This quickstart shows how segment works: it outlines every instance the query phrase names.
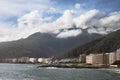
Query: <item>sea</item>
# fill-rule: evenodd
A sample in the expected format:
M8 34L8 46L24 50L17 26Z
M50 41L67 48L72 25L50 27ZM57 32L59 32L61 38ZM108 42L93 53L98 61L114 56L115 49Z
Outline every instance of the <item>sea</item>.
M4 63L0 63L0 80L120 80L120 69L89 69L81 68L83 69L69 68L60 68L50 67L44 68L40 67L38 68L39 65L37 64L12 64Z

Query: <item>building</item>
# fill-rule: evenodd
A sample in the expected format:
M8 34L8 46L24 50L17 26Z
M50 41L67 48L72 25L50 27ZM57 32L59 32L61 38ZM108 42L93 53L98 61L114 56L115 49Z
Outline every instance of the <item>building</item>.
M115 52L111 52L110 54L109 52L109 64L113 64L116 60L116 53Z
M12 58L5 58L7 59L2 59L2 62L11 63L12 62Z
M84 63L86 63L86 54L81 54L79 57L79 62Z
M113 57L110 57L111 63L110 62L111 66L115 67L119 67L120 69L120 49L117 49L115 53L111 55Z
M52 63L52 58L38 58L38 62L40 63L44 63L48 64Z
M120 60L120 50L119 48L116 52L116 60Z
M18 61L18 59L16 58L12 58L12 62L14 63L17 63Z
M91 55L87 55L86 58L86 63L91 64L92 64L92 58L94 54L89 54Z
M105 53L104 59L104 63L107 65L109 65L109 53Z
M32 63L37 63L37 61L38 63L37 58L29 58L29 62Z
M109 59L108 54L102 54L104 53L100 54L91 54L86 56L86 63L90 64L94 64L105 65L109 64L109 63L108 59L109 61L108 57Z
M107 65L108 63L107 56L109 55L105 54L101 53L103 54L97 54L93 55L93 61L92 59L93 63L93 64L97 64L104 65L102 64Z
M22 58L18 58L18 63L29 63L29 57L20 57Z

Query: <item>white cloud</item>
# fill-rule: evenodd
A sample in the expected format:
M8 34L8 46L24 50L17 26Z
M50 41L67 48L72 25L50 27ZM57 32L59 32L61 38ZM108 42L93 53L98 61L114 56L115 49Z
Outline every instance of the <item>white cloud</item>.
M51 0L33 0L35 1L29 0L31 1L25 0L0 0L0 12L1 10L0 15L0 19L2 19L2 20L12 16L17 16L18 17L25 14L27 12L33 11L34 10L38 10L42 11L48 9L50 8L48 7L51 7L53 3L52 4ZM3 17L4 16L6 17Z
M88 29L88 33L93 34L91 33L103 34L107 34L106 29L105 31L105 27L104 29L103 27L95 28L92 27Z
M76 9L80 9L80 3L76 3L75 6Z
M0 1L0 11L1 9L0 17L0 21L5 19L9 17L10 16L17 16L19 17L17 22L16 24L9 22L0 22L0 41L7 41L16 40L21 38L25 38L32 34L37 32L46 33L52 33L58 35L55 37L60 38L74 37L81 34L82 33L82 29L87 29L89 34L95 33L102 34L106 34L114 30L116 30L120 28L120 12L109 13L107 14L98 10L94 9L89 11L83 12L85 13L78 15L80 16L75 16L76 10L80 8L80 4L78 3L75 4L75 10L65 10L61 16L55 20L53 22L53 17L55 16L45 16L44 14L45 12L49 14L58 12L57 11L57 9L52 7L51 6L50 0L45 1L43 0L37 0L33 2L27 3L27 1L19 0L12 0L11 2L8 0L4 0ZM7 3L4 5L2 4ZM8 7L4 7L7 6L8 4ZM6 16L6 17L3 16L7 15ZM74 24L75 26L75 27L73 26ZM30 5L32 4L33 6ZM44 6L47 5L49 6ZM10 27L11 26L13 27ZM14 27L15 26L17 27Z
M18 35L25 38L32 34L36 32L47 33L52 33L56 34L60 32L61 29L71 28L73 24L73 13L75 13L71 10L67 10L65 11L64 11L63 15L55 21L51 22L51 20L49 23L49 19L50 21L52 17L51 16L49 17L43 17L41 12L37 11L34 11L19 18L18 21L18 28L22 31L20 35Z
M96 29L94 27L94 29L91 27L87 30L90 30L87 32L92 33L95 33L106 34L113 31L120 29L120 22L119 24L120 20L120 12L114 12L116 13L112 13L105 15L103 13L103 16L98 18L91 19L91 23L88 25L91 26L96 26ZM96 30L96 32L94 31ZM92 31L92 29L93 29L93 30ZM92 32L90 32L90 31L91 31Z
M81 34L83 32L79 29L77 30L67 30L64 32L59 33L57 36L57 38L64 38L71 37L75 37Z
M68 28L72 27L73 21L73 17L74 11L72 10L67 10L65 11L64 11L63 15L59 18L57 19L55 23L56 24L56 28L57 27L60 29L64 28Z
M88 29L89 34L90 33L93 33L106 34L115 30L116 30L120 29L120 22L119 24L120 20L120 12L111 13L107 14L103 12L98 11L100 10L93 9L95 10L91 10L83 14L78 17L74 18L74 22L78 28L84 29Z
M39 24L41 24L43 20L42 16L43 15L38 12L40 11L35 10L37 11L34 11L19 18L18 21L18 26L20 29L23 28L31 28L32 26L32 28Z
M102 26L106 26L104 27L111 28L113 30L120 29L120 12L116 12L118 13L111 14L106 17L103 18L99 20L99 22L101 25Z
M83 29L86 28L88 28L87 24L92 20L94 19L92 18L96 18L100 17L99 13L100 13L98 10L94 9L95 10L91 10L83 14L78 17L74 18L74 22L78 28L79 27ZM85 27L84 28L84 26L85 26Z
M11 23L7 23L7 24L6 26L6 23L2 22L0 22L0 26L1 24L0 29L0 42L5 41L10 41L14 39L15 41L17 32L16 28L13 27L9 28L8 26L13 26L13 24Z

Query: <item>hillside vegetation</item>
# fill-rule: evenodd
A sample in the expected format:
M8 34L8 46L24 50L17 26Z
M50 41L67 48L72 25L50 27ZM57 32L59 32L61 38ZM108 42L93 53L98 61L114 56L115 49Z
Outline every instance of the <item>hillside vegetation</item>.
M74 48L67 52L66 52L60 56L58 57L61 58L70 58L77 57L81 54L86 54L95 53L93 54L100 53L106 53L116 51L119 47L120 49L120 30L118 30L114 32L107 35L103 37L92 41L82 45L80 45Z

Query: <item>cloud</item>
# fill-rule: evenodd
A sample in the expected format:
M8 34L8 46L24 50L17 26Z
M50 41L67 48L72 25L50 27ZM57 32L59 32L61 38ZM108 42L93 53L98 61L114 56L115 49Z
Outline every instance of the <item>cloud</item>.
M60 33L61 28L62 29L65 29L73 27L73 15L74 11L70 10L65 10L62 16L60 17L55 21L51 22L52 18L51 16L47 17L43 17L43 13L42 13L38 11L33 11L23 16L18 19L18 28L22 31L22 35L24 35L24 39L25 38L32 34L36 32L47 33L51 33L56 34Z
M0 22L0 26L1 24L0 29L0 42L4 41L8 41L15 40L16 39L16 35L14 35L18 33L17 32L16 28L12 27L10 28L7 26L15 26L11 23L7 23L6 25L6 21L4 24L4 22Z
M89 24L91 20L93 20L93 19L98 19L103 16L103 13L101 13L100 11L95 9L94 10L91 10L79 16L79 17L74 18L74 22L76 24L76 26L84 29L84 28L88 28L88 27L86 27L88 23ZM84 27L85 26L85 27Z
M73 17L74 11L72 10L65 10L62 16L55 21L55 23L58 27L60 29L64 28L68 28L72 27L73 21Z
M76 9L80 9L80 3L76 3L75 6Z
M30 12L30 13L23 16L18 19L18 26L20 29L25 28L29 28L34 27L39 24L42 23L43 20L42 15L42 13L41 15L37 9L36 11Z
M56 38L66 38L71 37L75 37L81 34L82 33L81 29L77 29L79 30L67 30L63 32L62 32L56 36L58 37Z
M120 20L120 12L108 13L108 14L104 12L102 12L98 10L94 9L95 10L91 10L83 14L78 17L74 18L74 22L76 25L76 27L83 29L87 29L89 34L90 32L91 34L94 33L102 34L106 34L115 30L116 30L120 29L120 22L119 24Z
M43 17L43 13L38 11L34 11L25 15L22 17L18 19L19 28L23 27L22 28L24 29L22 33L23 34L24 32L25 37L23 38L25 38L32 34L36 32L57 34L56 38L63 38L74 37L81 34L82 33L82 29L87 29L88 33L92 34L93 33L102 34L106 34L116 29L118 29L120 28L119 23L120 17L119 19L120 15L119 12L107 14L104 12L99 11L99 10L94 9L92 10L85 12L87 13L82 14L79 16L75 17L74 14L74 10L66 10L62 13L64 14L56 20L51 22L52 18L51 16L47 17Z
M1 10L0 14L0 18L1 20L6 19L12 16L21 17L19 16L26 14L24 13L29 12L34 10L38 10L42 11L48 9L50 7L52 7L50 6L54 4L50 1L52 0L33 0L35 1L29 0L31 1L23 0L0 0L0 12Z
M120 29L120 12L114 12L116 13L112 13L105 17L100 19L99 22L101 25L102 26L103 26L109 29L111 28L113 30Z
M45 33L56 34L56 37L59 38L64 38L73 37L77 36L81 34L83 29L87 29L88 33L93 34L91 33L104 34L108 34L108 33L118 29L120 29L120 14L119 10L118 12L107 13L94 9L84 12L78 15L77 10L81 8L80 3L76 3L75 6L75 8L73 9L64 10L63 12L58 10L58 8L53 8L55 7L51 6L52 4L50 0L40 0L30 1L31 2L27 3L29 1L22 0L11 0L13 1L6 0L2 0L1 2L0 0L1 5L0 6L1 13L0 14L0 36L0 41L9 41L16 40L22 38L27 38L28 36L37 32ZM7 22L3 21L7 19L12 16L12 17L15 16L18 18L16 23L15 23L11 21ZM60 12L61 16L59 17L54 16L50 14L58 15L58 12ZM56 19L52 19L55 17L56 17ZM79 13L81 11L80 9ZM33 6L30 5L32 4Z

